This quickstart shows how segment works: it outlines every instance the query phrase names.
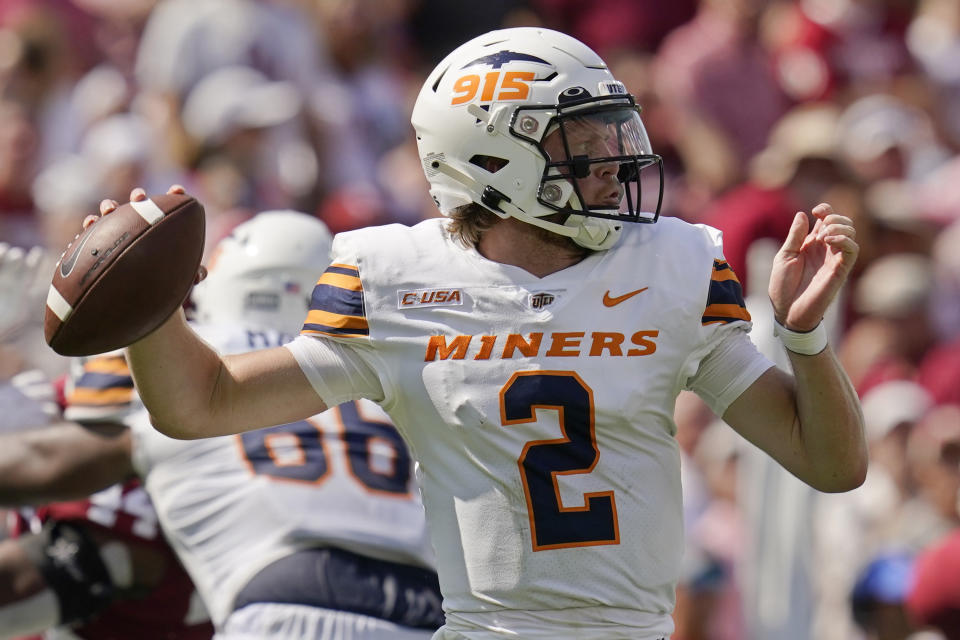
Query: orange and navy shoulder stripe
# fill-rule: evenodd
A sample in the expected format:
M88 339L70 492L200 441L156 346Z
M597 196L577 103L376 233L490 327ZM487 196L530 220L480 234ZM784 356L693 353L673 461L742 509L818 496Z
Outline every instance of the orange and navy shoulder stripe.
M702 317L702 324L728 323L736 321L750 321L750 316L746 309L741 285L735 273L726 261L720 260L714 260L706 307Z
M301 330L301 334L340 337L362 337L369 336L369 328L364 309L363 290L357 267L348 265L334 263L329 266L314 287L309 311L305 322Z
M66 397L68 407L93 409L112 408L130 404L133 396L134 384L130 370L123 355L98 356L84 363L82 372L75 381Z

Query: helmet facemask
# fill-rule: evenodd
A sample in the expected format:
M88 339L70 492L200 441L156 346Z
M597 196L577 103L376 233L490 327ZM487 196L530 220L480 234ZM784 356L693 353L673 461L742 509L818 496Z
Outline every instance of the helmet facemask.
M511 134L536 147L545 162L537 193L537 202L550 211L567 215L561 222L549 222L540 217L540 226L573 238L576 243L591 249L606 249L616 241L624 222L653 223L658 220L663 194L663 173L661 157L653 153L640 117L640 110L630 95L592 97L582 88L573 88L561 93L561 103L548 110L535 106L521 106L516 109L510 130ZM660 173L655 190L657 196L654 208L644 209L642 169L656 164ZM533 135L546 114L549 118L545 133L539 139ZM566 229L558 230L555 225L561 225Z
M658 220L662 194L662 163L660 157L653 154L639 115L639 109L628 96L625 100L587 99L572 107L560 107L546 134L537 146L546 160L537 198L541 204L559 212L611 220L650 223ZM650 213L641 208L643 189L640 179L641 170L652 165L657 165L661 173L656 207ZM523 120L524 107L517 110L518 119Z

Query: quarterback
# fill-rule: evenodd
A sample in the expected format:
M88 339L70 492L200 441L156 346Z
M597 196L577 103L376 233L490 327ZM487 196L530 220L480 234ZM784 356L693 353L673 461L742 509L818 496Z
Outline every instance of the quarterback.
M866 472L866 449L858 400L819 327L824 312L846 279L858 252L852 221L824 204L797 216L774 264L769 295L794 372L780 371L753 348L739 281L724 260L719 231L660 216L655 178L661 161L652 151L635 100L594 52L570 36L538 27L488 32L454 50L426 79L411 117L431 194L445 218L341 233L333 242L333 263L319 278L300 337L280 347L221 358L177 315L126 351L134 377L157 430L177 438L201 438L293 422L359 396L375 401L391 416L419 464L424 507L436 556L446 620L435 639L535 638L656 639L669 637L682 544L679 460L672 419L675 397L685 388L696 392L739 433L805 482L822 491L847 491L861 484ZM100 206L105 215L119 205L107 199Z

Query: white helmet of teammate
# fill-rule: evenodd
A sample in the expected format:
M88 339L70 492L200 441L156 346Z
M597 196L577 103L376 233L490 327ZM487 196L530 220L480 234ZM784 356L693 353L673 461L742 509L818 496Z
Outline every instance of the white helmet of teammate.
M310 297L316 282L329 265L332 236L325 224L313 216L289 210L263 212L236 226L229 235L218 243L209 259L208 276L194 287L192 294L196 320L206 324L237 323L248 329L270 329L292 335L298 333L308 311Z
M653 153L634 98L612 75L601 58L587 46L568 35L542 28L513 28L489 32L458 47L432 71L419 93L412 115L421 160L433 199L444 214L473 201L503 217L513 217L573 239L577 244L592 249L607 249L617 241L624 222L654 222L658 219L663 189L662 159ZM596 163L616 163L622 195L618 204L584 202L579 182L590 175ZM653 213L644 213L641 207L640 170L653 164L660 168L659 193ZM571 144L570 132L580 125L598 133L602 143L588 146ZM563 151L551 158L543 144L547 135L559 135ZM570 214L549 219L544 217L559 213Z

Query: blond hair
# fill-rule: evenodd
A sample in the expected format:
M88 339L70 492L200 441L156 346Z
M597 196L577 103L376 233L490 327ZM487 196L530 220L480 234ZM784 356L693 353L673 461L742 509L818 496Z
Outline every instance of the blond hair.
M447 231L458 241L466 247L476 247L483 233L494 225L501 218L493 212L476 203L471 203L453 209L448 216Z

